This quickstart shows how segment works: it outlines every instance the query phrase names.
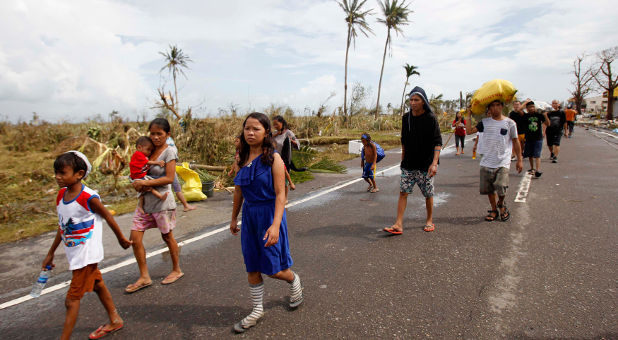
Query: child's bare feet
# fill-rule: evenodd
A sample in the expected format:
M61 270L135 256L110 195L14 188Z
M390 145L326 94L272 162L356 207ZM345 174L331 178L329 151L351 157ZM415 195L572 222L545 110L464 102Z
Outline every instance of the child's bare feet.
M185 205L184 204L184 208L183 211L186 212L191 211L196 209L196 207L189 204Z
M370 192L373 188L374 187L370 184L367 189L367 192Z
M374 193L375 193L379 192L379 188L375 187L369 192Z

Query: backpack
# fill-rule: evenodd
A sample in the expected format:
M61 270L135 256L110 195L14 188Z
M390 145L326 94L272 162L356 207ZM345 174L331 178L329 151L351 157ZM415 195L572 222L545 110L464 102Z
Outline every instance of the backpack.
M376 148L377 158L377 162L380 162L385 156L385 152L384 150L378 143L374 142L373 143L375 144ZM362 159L365 159L364 152L364 146L363 149L361 151L361 155Z

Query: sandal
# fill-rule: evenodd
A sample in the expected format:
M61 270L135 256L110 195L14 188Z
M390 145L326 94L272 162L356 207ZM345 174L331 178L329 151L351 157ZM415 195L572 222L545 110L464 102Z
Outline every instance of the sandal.
M104 325L100 326L97 330L93 331L89 336L89 339L98 339L103 337L109 334L117 331L123 328L123 324L121 324L117 327L109 330L104 330Z
M398 230L391 227L386 227L382 230L389 233L393 235L402 235L402 230Z
M172 277L170 278L169 276L162 280L161 284L164 285L172 284L172 283L176 282L176 281L184 276L184 273L182 273L174 277Z
M435 224L431 223L433 224L428 225L430 224L424 226L423 230L426 232L431 232L435 230Z
M485 218L485 221L492 222L490 221L495 221L499 216L499 211L497 210L488 210L488 214L489 213Z
M510 212L506 206L506 204L502 204L504 205L498 205L499 210L500 209L504 208L504 213L500 213L500 220L504 222L509 220L510 216Z
M125 288L125 293L129 293L130 294L142 289L148 287L152 285L152 281L150 282L137 284L133 283L129 285Z

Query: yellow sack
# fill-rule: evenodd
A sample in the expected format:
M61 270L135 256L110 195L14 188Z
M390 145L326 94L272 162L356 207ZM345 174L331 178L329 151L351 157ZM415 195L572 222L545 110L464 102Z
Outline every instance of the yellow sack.
M496 100L499 100L505 103L511 102L514 98L517 90L510 81L499 79L494 79L483 84L474 94L471 101L471 110L473 114L481 115L486 113L487 107L490 103Z
M184 161L181 166L179 165L176 166L176 173L183 179L184 183L182 187L182 191L187 201L199 201L204 200L208 197L202 192L202 184L198 174L194 171L190 169L189 164Z

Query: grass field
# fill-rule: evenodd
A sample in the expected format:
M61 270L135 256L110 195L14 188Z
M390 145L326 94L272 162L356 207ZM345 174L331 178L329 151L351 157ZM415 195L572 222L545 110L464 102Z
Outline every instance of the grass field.
M99 192L105 205L119 214L133 211L136 203L135 193L126 178L128 174L128 160L134 149L133 144L140 135L146 134L148 122L124 122L118 118L110 122L91 121L78 124L60 123L56 124L44 123L40 124L0 122L0 187L0 243L9 242L55 230L57 223L54 201L58 191L53 172L53 162L56 156L69 150L78 149L86 154L95 168L85 183ZM290 173L296 184L313 179L312 172L341 172L342 168L336 163L355 157L347 153L349 139L359 139L362 132L369 132L385 149L399 145L398 131L401 121L399 116L383 116L376 121L372 116L334 117L311 117L286 117L292 129L301 140L301 144L322 151L305 153L294 152L294 162L299 167L308 167L311 171ZM232 164L234 152L233 141L235 135L241 130L242 117L226 117L188 120L185 130L173 121L172 130L182 161L194 161L201 164L228 166ZM223 173L214 173L217 177L217 187L231 186L231 179Z

